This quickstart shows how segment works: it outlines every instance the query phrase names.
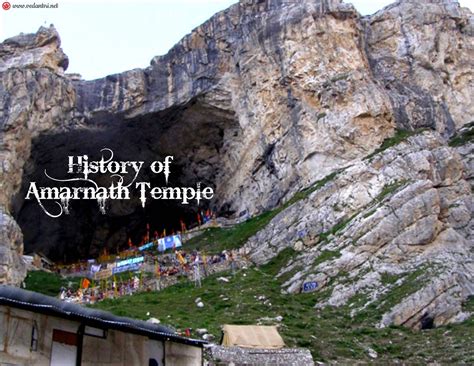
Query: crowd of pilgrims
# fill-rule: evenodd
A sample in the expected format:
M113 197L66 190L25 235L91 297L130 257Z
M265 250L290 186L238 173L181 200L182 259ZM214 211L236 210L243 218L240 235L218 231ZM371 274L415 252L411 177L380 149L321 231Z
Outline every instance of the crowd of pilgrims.
M218 254L207 255L203 252L195 251L174 250L174 252L162 254L144 253L145 259L142 266L148 266L149 271L143 271L118 274L105 279L96 281L85 278L80 281L79 288L75 289L71 282L68 287L61 287L59 296L61 300L72 302L87 303L93 303L108 298L115 298L132 294L139 291L149 291L162 289L167 277L182 276L192 279L197 287L201 287L201 278L205 277L214 272L213 268L218 264L234 273L238 266L238 261L241 257L238 250L225 250ZM82 266L75 266L75 270L83 270Z

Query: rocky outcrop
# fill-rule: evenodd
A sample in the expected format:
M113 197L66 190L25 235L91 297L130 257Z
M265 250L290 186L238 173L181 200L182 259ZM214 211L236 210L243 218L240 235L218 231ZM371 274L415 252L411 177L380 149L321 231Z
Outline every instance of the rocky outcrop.
M463 125L472 120L472 67L474 24L474 19L468 9L459 7L458 3L452 1L438 2L433 1L421 2L408 0L398 2L364 19L367 53L374 76L384 87L391 101L394 115L398 126L409 128L431 127L437 130L445 136L450 136Z
M472 18L470 12L454 2L404 1L395 4L369 17L361 18L351 5L333 1L306 0L294 3L275 1L243 1L216 15L181 41L164 56L154 58L150 67L144 70L136 70L94 81L76 83L79 110L92 121L119 114L127 120L185 105L191 102L211 106L215 111L229 111L235 114L237 123L226 124L222 146L218 151L220 163L215 183L218 190L216 206L229 214L253 214L274 206L300 189L358 157L366 155L393 133L395 127L409 129L427 127L436 129L446 137L452 136L472 116ZM199 171L208 165L202 161L184 163ZM176 128L166 134L175 138L183 135L182 129ZM180 126L187 121L177 121Z
M58 34L51 25L49 28L41 27L36 34L21 34L15 37L10 38L4 41L0 46L0 72L4 72L10 69L21 68L30 69L41 68L45 68L57 74L63 74L68 67L69 61L67 57L60 48L60 39Z
M0 46L2 173L0 196L2 241L0 281L18 283L23 275L20 259L23 241L18 222L31 248L60 253L66 241L73 256L94 254L105 245L114 248L151 216L167 221L181 208L157 206L149 212L135 210L135 201L110 207L110 216L94 216L90 207L76 206L76 215L66 224L51 220L23 200L22 184L47 167L55 173L69 151L93 154L105 146L114 149L123 160L133 156L146 161L168 153L175 156L180 178L174 184L191 184L199 180L216 188L216 197L211 203L219 215L234 218L252 216L288 201L296 192L312 186L315 190L308 198L288 207L245 245L256 264L264 263L289 246L305 251L281 271L295 273L285 286L285 291L298 292L303 282L317 280L320 291L329 291L325 305L344 306L357 294L366 294L370 302L384 301L381 327L392 323L420 327L462 319L460 304L472 291L472 139L451 148L447 142L468 124L473 113L473 16L454 1L399 1L369 17L361 17L351 5L335 0L308 0L293 2L278 0L242 0L195 29L165 55L153 59L150 66L91 81L62 75L67 63L54 28L43 28L35 35L22 35L6 41ZM398 145L371 155L389 137L422 128L430 130L414 135ZM405 296L393 305L382 297L396 288ZM405 289L412 282L416 288Z
M0 142L1 177L0 184L0 226L1 230L0 255L0 283L18 283L26 276L26 270L21 258L23 251L23 234L13 218L11 209L14 196L19 191L26 162L30 156L32 139L45 131L66 129L70 123L75 96L74 88L67 78L61 75L69 62L60 47L59 37L54 28L41 28L36 35L22 35L6 40L0 47Z
M109 113L122 114L126 120L192 103L211 107L219 113L230 111L236 115L236 122L225 126L222 146L219 150L219 165L215 183L218 199L215 203L218 209L229 214L252 214L274 206L284 197L354 158L370 151L392 133L394 128L389 99L371 76L365 51L359 46L363 35L357 14L352 6L333 2L303 1L298 3L243 1L216 15L171 49L167 55L154 58L150 67L145 70L137 70L99 80L76 83L79 110L93 122L99 119L106 120ZM174 141L184 135L183 127L188 121L176 121L176 116L173 122L180 124L166 133ZM208 161L192 163L185 161L184 165L193 165L197 171L207 168ZM186 154L185 160L192 154Z
M474 269L472 256L474 224L474 201L462 159L455 149L444 145L444 140L435 132L422 132L391 148L349 166L308 197L277 215L266 228L250 239L246 246L253 261L260 264L265 263L285 248L292 247L303 252L296 256L281 273L294 273L284 286L289 293L300 292L304 282L317 282L319 291L329 291L328 299L317 306L340 306L348 304L357 296L366 295L368 300L362 304L364 308L383 299L385 294L396 288L408 287L383 315L381 326L392 324L422 327L428 317L435 326L462 319L461 305L466 298L474 294Z

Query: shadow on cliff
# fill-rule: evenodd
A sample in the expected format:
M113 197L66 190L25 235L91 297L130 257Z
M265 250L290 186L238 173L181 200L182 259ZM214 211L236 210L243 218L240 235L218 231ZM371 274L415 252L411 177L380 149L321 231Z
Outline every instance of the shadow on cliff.
M101 115L85 122L79 129L41 135L33 141L31 157L25 167L22 180L22 188L13 200L14 215L24 234L25 253L41 251L53 259L68 262L78 259L97 256L105 248L113 252L120 248L126 248L129 236L135 244L139 244L146 232L146 224L150 225L151 234L165 230L169 233L180 229L180 219L189 225L197 223L196 215L198 211L217 207L217 202L203 200L199 207L195 201L183 206L180 201L148 199L144 209L141 205L138 192L132 188L130 200L107 200L106 214L101 214L96 200L70 200L70 214L55 218L48 217L34 199L24 200L31 181L36 183L38 187L72 186L70 183L56 183L47 178L44 173L58 179L77 177L77 174L67 174L68 156L88 155L90 161L101 160L101 149L108 148L114 152L114 161L144 161L136 182L150 182L151 186L166 187L163 174L153 174L148 166L154 161L163 161L168 154L174 156L168 186L175 187L187 186L196 188L196 183L214 188L219 169L219 158L223 145L224 130L237 127L233 114L214 109L193 101L185 106L128 120L116 115ZM111 184L110 175L91 174L91 178L101 186L107 187ZM125 178L125 182L132 180L134 175L132 170ZM55 204L51 201L45 202L46 207L53 208Z

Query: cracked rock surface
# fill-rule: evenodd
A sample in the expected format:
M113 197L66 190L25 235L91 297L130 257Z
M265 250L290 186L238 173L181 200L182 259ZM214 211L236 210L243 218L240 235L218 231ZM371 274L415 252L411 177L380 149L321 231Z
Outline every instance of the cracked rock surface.
M24 248L74 256L94 255L102 246L113 248L146 220L135 208L135 203L110 205L111 215L103 218L77 208L68 225L50 222L23 199L25 184L46 168L63 165L58 159L73 151L90 153L106 146L122 152L121 159L138 154L145 160L173 153L180 171L178 184L200 181L215 187L216 197L209 205L223 218L233 219L256 215L287 202L294 194L328 176L308 197L288 207L244 245L255 264L265 263L287 247L299 252L280 273L292 273L283 290L297 293L305 281L318 281L318 291L327 291L327 300L318 306L352 304L356 315L358 308L353 295L365 296L368 303L376 303L384 293L396 288L404 295L395 302L382 304L383 316L379 326L402 324L413 327L444 324L465 318L459 305L473 292L472 246L473 242L473 138L450 144L472 126L473 102L474 19L471 12L452 0L401 0L370 16L361 17L351 5L335 0L304 0L296 2L277 0L243 0L214 16L185 37L165 55L155 57L148 67L88 81L64 73L68 63L55 28L41 28L36 34L16 36L0 44L0 282L19 284L26 274L21 258ZM376 149L401 129L412 132L410 137L382 151Z

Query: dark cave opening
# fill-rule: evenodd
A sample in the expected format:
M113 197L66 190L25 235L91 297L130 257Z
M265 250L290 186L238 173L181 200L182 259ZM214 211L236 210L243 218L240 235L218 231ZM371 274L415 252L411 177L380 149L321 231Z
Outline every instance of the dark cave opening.
M219 204L218 197L208 200L201 200L199 206L195 200L186 205L179 200L147 199L146 206L142 207L138 190L130 186L130 200L106 200L106 214L100 212L97 200L69 200L69 214L54 218L47 216L36 199L24 200L31 181L36 183L38 187L87 186L85 182L53 182L44 173L57 179L65 179L84 175L67 173L69 156L87 155L90 161L98 161L105 153L100 150L106 148L114 151L113 161L144 161L136 182L149 182L151 187L196 187L196 183L215 189L219 170L219 156L224 153L224 130L237 128L237 123L233 113L220 110L194 100L184 106L128 119L114 115L95 116L76 129L44 134L33 140L30 159L25 165L20 192L12 200L13 213L24 234L24 253L41 252L55 261L68 262L97 257L106 248L109 254L127 248L129 237L135 245L139 245L147 231L148 223L150 236L154 236L155 232L161 235L165 229L167 235L181 230L181 220L189 227L197 224L197 214L208 209L216 210ZM163 161L167 155L174 156L167 185L163 174L154 174L149 168L152 161ZM90 178L100 186L108 187L115 178L111 178L111 174L91 174ZM55 201L42 201L47 208L57 207ZM125 182L133 180L134 172L130 171L124 178Z

